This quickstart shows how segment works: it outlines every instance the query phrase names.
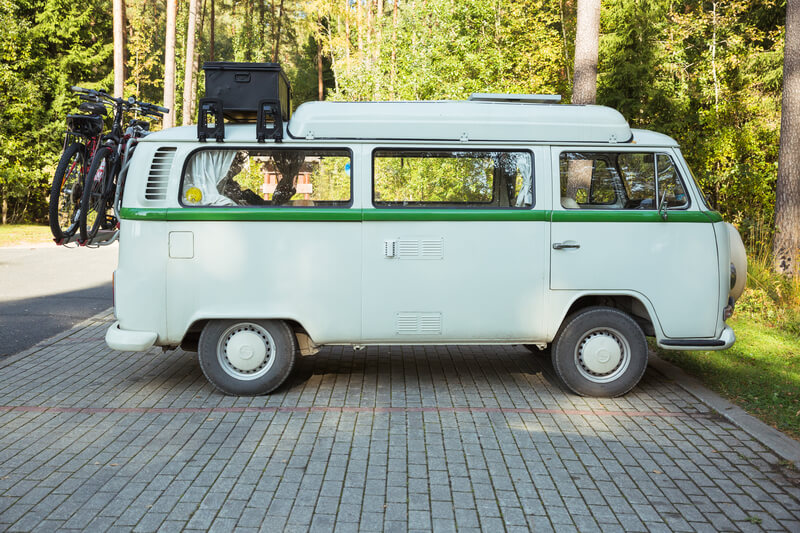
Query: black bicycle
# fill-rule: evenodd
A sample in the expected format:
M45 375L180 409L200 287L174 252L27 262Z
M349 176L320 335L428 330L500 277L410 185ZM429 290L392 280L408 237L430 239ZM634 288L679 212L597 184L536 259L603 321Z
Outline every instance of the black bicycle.
M103 136L103 142L94 155L91 165L85 177L79 213L79 244L86 245L93 241L100 230L117 230L116 203L121 201L121 194L118 194L119 175L132 154L136 141L149 133L149 123L138 118L132 119L124 132L122 126L125 113L132 112L138 117L153 119L161 119L168 109L154 104L138 101L132 97L127 99L119 98L112 98L114 109L114 117L110 133Z
M79 212L82 196L83 186L90 163L100 143L106 112L104 98L108 96L105 91L85 89L78 87L71 87L72 91L77 93L82 101L78 108L85 114L69 114L66 119L67 128L62 155L57 166L52 183L49 204L49 223L54 240L58 245L68 243L78 230L79 224Z

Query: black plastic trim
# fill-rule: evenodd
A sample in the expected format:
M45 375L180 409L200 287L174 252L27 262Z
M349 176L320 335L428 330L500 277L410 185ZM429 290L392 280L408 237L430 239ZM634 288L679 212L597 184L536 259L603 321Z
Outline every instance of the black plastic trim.
M674 346L699 346L712 347L725 345L725 341L717 339L678 339L674 340L665 340L661 341L661 345Z

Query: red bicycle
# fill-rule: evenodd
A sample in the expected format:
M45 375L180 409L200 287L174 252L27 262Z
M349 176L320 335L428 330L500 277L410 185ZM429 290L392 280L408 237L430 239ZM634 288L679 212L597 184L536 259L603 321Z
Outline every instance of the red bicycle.
M78 87L71 87L72 91L77 93L83 101L78 108L86 114L69 114L66 119L67 127L63 151L54 175L49 202L49 223L55 242L60 245L70 242L79 229L80 208L85 178L94 155L99 146L106 113L105 103L110 97L105 91L85 89Z

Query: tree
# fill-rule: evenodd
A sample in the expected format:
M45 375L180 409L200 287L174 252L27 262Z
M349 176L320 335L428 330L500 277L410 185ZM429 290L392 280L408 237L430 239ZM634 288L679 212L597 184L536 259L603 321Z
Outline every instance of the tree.
M600 16L600 0L578 0L576 33L575 44L574 76L572 100L572 104L594 104L596 99Z
M125 29L125 0L113 0L113 31L114 53L114 97L123 97L125 80L125 50L126 46Z
M199 5L199 0L189 0L189 15L187 27L185 63L183 92L182 121L183 126L192 124L192 116L194 97L193 86L193 80L196 73L195 52L195 44L197 13Z
M800 276L800 194L800 115L800 0L787 0L786 11L786 26L783 68L784 69L780 140L775 209L775 232L773 244L773 253L774 267L777 272L793 277Z
M177 0L167 0L166 38L165 47L164 88L164 100L163 105L169 109L169 112L164 115L163 126L166 129L174 126L175 120L176 54L175 56L176 33L177 5Z

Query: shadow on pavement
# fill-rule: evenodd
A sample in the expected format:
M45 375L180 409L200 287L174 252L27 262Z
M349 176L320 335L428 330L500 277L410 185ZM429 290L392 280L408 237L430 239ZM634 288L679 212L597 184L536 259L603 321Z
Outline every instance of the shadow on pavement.
M90 288L31 298L0 302L0 357L9 356L24 350L47 338L72 327L76 324L112 306L112 283L106 282Z

